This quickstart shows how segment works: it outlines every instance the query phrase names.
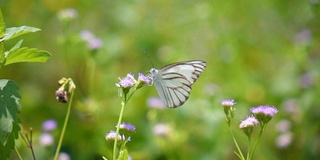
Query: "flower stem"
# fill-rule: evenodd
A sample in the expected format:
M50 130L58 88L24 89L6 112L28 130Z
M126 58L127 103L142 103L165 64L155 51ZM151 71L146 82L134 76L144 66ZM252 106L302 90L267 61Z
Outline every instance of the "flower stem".
M121 103L121 109L117 125L116 134L114 145L113 150L113 160L116 160L117 154L116 156L117 152L117 144L119 132L120 126L122 120L125 104L126 106L126 94L122 102Z
M247 160L251 160L254 153L257 145L265 128L266 127L266 123L265 125L262 125L257 139L255 142L253 149L249 156Z
M32 140L32 128L30 128L30 137L29 137L27 132L25 130L25 135L24 135L20 132L19 132L21 137L27 145L30 150L32 154L33 160L37 160L36 159L33 147ZM19 157L21 157L20 155L17 151L16 149L16 151Z
M248 148L247 155L246 159L249 160L250 156L251 146L251 133L248 137Z
M246 160L245 159L237 142L235 138L232 130L231 127L230 123L228 123L230 132L232 136L234 142L239 154L236 153L238 157L242 160Z
M23 159L20 154L17 148L16 147L14 148L17 155L19 159L19 160L23 160Z
M59 152L60 152L60 150L64 136L66 129L70 114L72 101L74 96L74 91L72 91L70 101L68 105L68 108L64 123L63 127L59 141L57 148L55 153L54 160L57 160Z

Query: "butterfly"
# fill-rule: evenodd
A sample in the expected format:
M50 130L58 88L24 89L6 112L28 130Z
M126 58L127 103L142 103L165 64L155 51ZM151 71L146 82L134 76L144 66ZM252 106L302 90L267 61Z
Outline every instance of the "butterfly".
M184 104L188 99L190 95L191 89L192 84L198 79L200 75L206 67L206 62L201 60L192 60L190 61L186 61L178 62L171 64L165 66L159 69L152 68L149 75L161 99L167 106L171 108L175 108L180 106Z

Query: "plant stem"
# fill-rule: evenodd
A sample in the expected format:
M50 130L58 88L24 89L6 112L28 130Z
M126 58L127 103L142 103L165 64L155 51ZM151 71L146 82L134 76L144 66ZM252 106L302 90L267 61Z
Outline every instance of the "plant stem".
M237 154L240 159L245 160L245 159L241 151L241 149L240 149L238 144L234 136L233 132L231 128L231 124L230 126L231 122L229 125L229 129L231 134L236 147L239 153L240 154Z
M27 145L31 152L33 157L33 160L37 160L36 159L34 151L32 144L32 128L30 128L30 137L29 137L27 132L25 130L25 135L23 135L20 131L19 133L21 137ZM17 149L15 148L18 155L21 159L22 159L22 158Z
M72 91L70 101L68 104L68 108L64 123L63 127L59 141L57 148L55 153L54 160L57 160L59 152L60 152L60 150L64 136L66 129L70 114L71 110L71 106L74 95L74 91Z
M117 152L117 143L119 134L120 126L122 119L125 106L129 100L135 92L137 90L135 87L134 89L128 97L127 94L129 93L124 93L122 98L121 98L122 100L121 105L121 109L117 125L116 134L113 150L113 160L116 160L117 154L116 156Z
M30 134L29 143L32 154L34 160L36 160L35 154L34 151L32 143L32 128L30 128ZM27 136L27 135L26 134L26 136Z
M250 156L251 148L251 135L249 135L248 138L248 145L247 158L246 156L247 160L249 160Z
M253 149L249 156L248 160L251 160L254 153L259 140L260 140L262 134L266 126L266 124L264 125L262 125L257 139L255 142Z
M121 109L117 125L116 134L115 141L113 149L113 160L116 160L117 154L116 156L117 150L117 144L119 132L120 126L122 119L123 114L125 105L126 105L126 93L125 96L122 102L121 103Z
M19 159L19 160L23 160L23 159L20 154L17 148L15 146L15 151Z

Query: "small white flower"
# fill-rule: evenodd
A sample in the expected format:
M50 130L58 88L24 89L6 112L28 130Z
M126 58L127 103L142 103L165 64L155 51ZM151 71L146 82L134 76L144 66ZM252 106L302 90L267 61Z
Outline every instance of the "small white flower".
M259 123L257 119L253 116L248 116L247 118L240 123L239 128L242 129L247 128L251 128L255 126Z

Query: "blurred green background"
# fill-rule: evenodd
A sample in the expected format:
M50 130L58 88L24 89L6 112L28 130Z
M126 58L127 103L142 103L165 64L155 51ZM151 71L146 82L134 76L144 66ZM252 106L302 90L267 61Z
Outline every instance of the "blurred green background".
M158 96L154 87L144 87L136 93L126 107L123 121L136 125L136 132L127 146L131 157L138 160L187 159L216 160L236 159L235 148L225 120L223 110L220 103L221 99L235 99L237 110L234 123L234 131L241 147L246 150L246 137L238 127L239 123L249 114L249 108L258 105L271 105L277 107L280 111L269 124L258 146L254 159L264 160L305 159L311 160L320 159L320 94L319 89L320 45L320 9L318 0L300 1L302 0L284 1L273 0L265 1L246 0L240 1L230 1L218 0L214 1L178 0L165 1L153 0L110 1L105 0L1 0L0 4L7 27L27 25L42 29L43 31L23 36L24 42L21 46L34 47L48 51L53 54L47 63L24 63L11 65L0 70L1 77L15 80L21 87L21 103L23 107L21 115L22 126L26 131L32 126L35 150L38 159L51 159L58 140L68 106L58 103L55 99L55 91L58 87L57 82L61 77L72 77L77 86L75 99L62 150L73 159L81 160L90 159L101 159L102 154L111 159L112 147L105 139L106 133L115 129L120 110L120 101L115 83L129 72L136 74L140 72L146 73L152 67L146 54L150 54L152 60L157 68L170 63L186 60L199 59L207 61L207 67L193 88L190 99L184 106L176 109L159 109L148 107L148 98ZM42 123L48 119L55 119L59 126L49 133L54 136L54 144L43 146L39 138L43 132ZM102 47L93 52L81 38L80 33L86 29L102 40ZM19 139L17 146L22 155L28 159L32 156L25 144ZM164 123L168 135L161 137L154 134L154 127ZM75 15L68 18L58 17L62 10L72 8ZM19 40L14 39L4 45L9 49ZM13 152L12 159L17 158Z

